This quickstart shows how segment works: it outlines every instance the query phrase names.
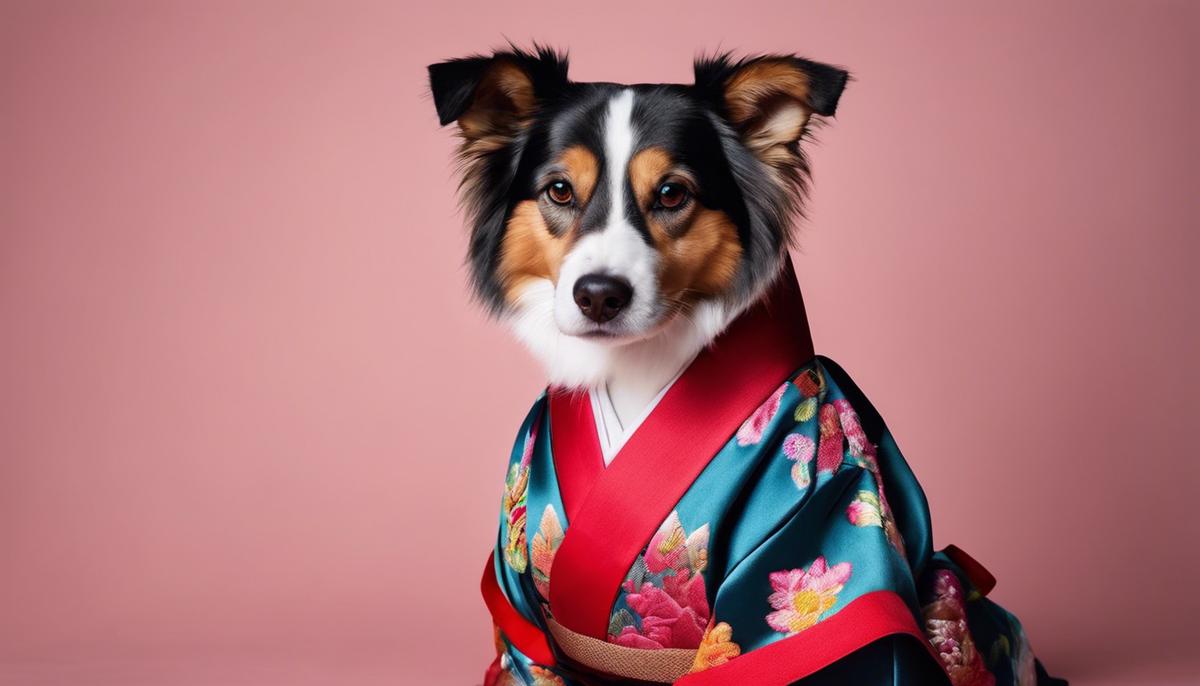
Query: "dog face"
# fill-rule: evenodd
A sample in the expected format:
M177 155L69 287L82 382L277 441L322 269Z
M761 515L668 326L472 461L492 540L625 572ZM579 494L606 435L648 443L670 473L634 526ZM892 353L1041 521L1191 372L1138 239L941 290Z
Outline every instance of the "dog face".
M691 316L707 305L738 312L756 298L778 273L786 254L792 217L799 209L809 170L799 145L814 115L832 115L848 76L844 70L790 56L768 56L735 61L723 56L696 62L694 85L577 83L568 80L566 59L542 48L533 54L515 49L487 56L452 60L429 67L432 94L442 125L457 122L461 134L462 192L471 227L469 263L476 294L493 312L528 322L532 318L550 334L617 346L655 336L677 318Z

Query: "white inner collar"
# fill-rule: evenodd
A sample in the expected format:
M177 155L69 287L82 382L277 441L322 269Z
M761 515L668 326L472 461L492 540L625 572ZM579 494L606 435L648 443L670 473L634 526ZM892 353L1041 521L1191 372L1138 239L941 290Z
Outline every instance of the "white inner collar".
M609 465L630 437L653 411L657 405L681 375L689 364L685 364L666 383L649 398L636 396L626 399L619 408L614 401L607 382L591 389L589 393L595 422L605 466ZM632 415L632 419L621 419Z

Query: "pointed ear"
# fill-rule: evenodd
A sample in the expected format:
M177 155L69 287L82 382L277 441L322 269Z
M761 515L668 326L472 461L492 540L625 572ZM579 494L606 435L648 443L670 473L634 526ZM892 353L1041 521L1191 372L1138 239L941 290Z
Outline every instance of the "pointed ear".
M832 116L850 75L843 69L789 55L777 55L747 58L734 62L727 54L696 61L695 66L696 88L715 104L752 152L770 164L782 164L788 156L784 155L802 136L812 115Z
M537 48L535 54L515 49L498 52L489 57L477 56L446 61L428 67L431 90L440 123L444 125L457 121L467 143L472 144L491 139L508 140L532 119L540 102L567 85L567 58L545 48Z

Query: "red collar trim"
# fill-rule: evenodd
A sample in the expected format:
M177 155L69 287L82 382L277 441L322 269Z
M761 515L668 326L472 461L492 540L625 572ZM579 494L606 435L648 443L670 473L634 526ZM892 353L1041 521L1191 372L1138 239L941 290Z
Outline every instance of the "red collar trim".
M691 484L747 417L797 368L814 355L798 284L790 263L765 299L745 313L686 369L605 470L591 408L585 393L551 392L550 406L552 449L569 529L556 553L550 587L550 606L556 620L573 631L600 639L606 638L609 616L618 589L630 566Z
M596 425L590 400L586 391L560 389L551 391L549 402L551 448L561 496L568 523L573 523L581 505L590 490L605 468Z

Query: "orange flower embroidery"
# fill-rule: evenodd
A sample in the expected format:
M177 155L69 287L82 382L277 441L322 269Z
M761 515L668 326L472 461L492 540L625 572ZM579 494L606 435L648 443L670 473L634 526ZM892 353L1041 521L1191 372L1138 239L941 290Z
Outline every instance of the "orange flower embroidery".
M564 680L552 671L542 667L534 665L529 668L534 679L533 686L565 686Z
M549 590L550 574L555 554L564 537L564 532L559 519L553 505L547 505L544 511L539 528L532 541L532 557L533 569L532 574L535 586L538 592L545 598L549 598Z
M710 624L704 635L700 645L691 672L697 672L721 665L738 656L741 652L740 646L731 640L732 636L732 629L729 624L723 622Z

